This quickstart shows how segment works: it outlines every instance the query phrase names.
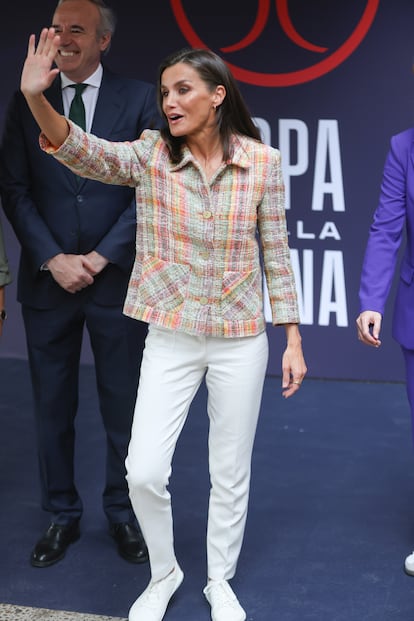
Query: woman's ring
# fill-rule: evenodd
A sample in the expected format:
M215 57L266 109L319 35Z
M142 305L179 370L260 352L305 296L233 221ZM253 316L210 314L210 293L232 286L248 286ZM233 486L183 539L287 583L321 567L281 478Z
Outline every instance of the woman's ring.
M295 380L291 383L298 385L301 385L301 381Z

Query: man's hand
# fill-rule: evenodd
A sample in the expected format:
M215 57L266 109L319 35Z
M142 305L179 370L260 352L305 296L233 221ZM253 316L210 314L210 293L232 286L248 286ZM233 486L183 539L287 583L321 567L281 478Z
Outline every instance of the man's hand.
M95 268L93 264L87 257L83 255L65 254L61 253L49 260L47 264L48 268L56 282L64 289L70 293L75 293L94 283Z
M381 344L379 337L381 328L382 316L380 312L367 310L362 312L358 317L356 321L358 337L365 344L378 348Z
M101 272L106 266L110 262L96 251L92 251L84 256L88 260L89 264L93 266L93 270L92 274L95 275Z

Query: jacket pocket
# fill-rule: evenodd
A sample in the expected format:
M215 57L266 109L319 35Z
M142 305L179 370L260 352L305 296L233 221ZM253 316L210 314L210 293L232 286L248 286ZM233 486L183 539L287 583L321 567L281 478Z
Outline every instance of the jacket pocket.
M138 288L138 300L147 306L170 312L179 310L184 302L186 295L190 273L190 266L183 264L170 263L152 256L148 256L143 259L141 277Z
M262 283L262 276L260 270L255 270L244 273L230 271L224 272L223 279L221 305L222 317L227 320L249 320L259 317L263 310Z

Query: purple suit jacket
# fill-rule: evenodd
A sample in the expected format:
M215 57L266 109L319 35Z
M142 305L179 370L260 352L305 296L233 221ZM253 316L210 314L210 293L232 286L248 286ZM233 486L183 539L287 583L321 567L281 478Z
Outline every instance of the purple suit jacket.
M394 307L392 329L393 337L405 348L414 349L414 226L414 128L410 128L392 137L384 168L379 201L370 230L362 270L359 294L361 311L370 310L384 313L385 304L393 281L399 249L403 238L404 228L406 232L405 246L401 263L399 279Z

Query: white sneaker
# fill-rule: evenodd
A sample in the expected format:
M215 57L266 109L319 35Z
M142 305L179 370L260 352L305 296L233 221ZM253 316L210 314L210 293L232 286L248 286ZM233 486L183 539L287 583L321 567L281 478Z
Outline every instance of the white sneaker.
M219 581L215 581L211 580L204 589L203 592L207 600L211 606L211 617L212 621L246 621L246 614L238 601L236 596L227 581L223 580Z
M410 554L410 555L406 557L405 562L405 572L410 575L414 576L414 552Z
M151 581L147 587L130 608L128 616L128 621L162 621L170 601L173 595L182 583L184 574L177 563L174 570L163 579L155 582Z

